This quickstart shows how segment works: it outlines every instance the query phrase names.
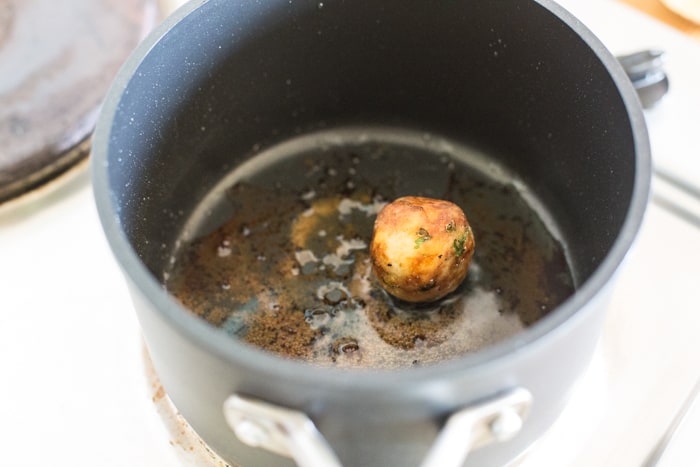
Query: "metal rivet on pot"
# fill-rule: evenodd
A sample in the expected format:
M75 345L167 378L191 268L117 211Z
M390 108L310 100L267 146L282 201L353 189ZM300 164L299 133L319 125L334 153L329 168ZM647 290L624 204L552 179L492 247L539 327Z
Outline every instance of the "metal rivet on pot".
M499 441L504 441L511 438L520 431L523 425L523 419L514 407L504 407L490 424L489 428L494 437Z
M247 418L243 418L237 421L233 427L235 433L239 440L248 445L253 447L257 447L265 444L269 438L269 434L266 428L260 424Z

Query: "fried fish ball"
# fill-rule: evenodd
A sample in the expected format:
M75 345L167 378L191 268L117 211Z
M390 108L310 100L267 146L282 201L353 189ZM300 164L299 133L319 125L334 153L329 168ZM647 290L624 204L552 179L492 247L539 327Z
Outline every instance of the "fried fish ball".
M386 206L380 211L375 222L373 236L370 248L373 270L383 288L392 295L403 300L413 302L428 302L440 299L456 289L465 278L475 247L474 236L465 214L460 207L448 201L422 197L407 196L399 198Z

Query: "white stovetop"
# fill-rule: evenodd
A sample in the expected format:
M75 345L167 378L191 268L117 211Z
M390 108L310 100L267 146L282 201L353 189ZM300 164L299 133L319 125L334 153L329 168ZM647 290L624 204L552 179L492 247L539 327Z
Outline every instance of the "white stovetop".
M156 410L160 400L157 382L148 374L139 329L123 279L103 237L92 198L87 171L84 166L51 187L0 208L0 465L17 466L152 466L203 465L196 445ZM557 423L520 463L524 466L640 466L671 423L700 374L700 228L663 207L668 199L655 181L655 193L637 243L620 272L604 334L592 365L574 392L571 403ZM671 77L671 93L662 104L647 114L656 165L700 187L700 157L697 140L700 124L700 46L658 24L608 0L571 0L561 1L595 31L615 54L650 46L668 50L667 68ZM678 441L666 466L700 459L700 446Z

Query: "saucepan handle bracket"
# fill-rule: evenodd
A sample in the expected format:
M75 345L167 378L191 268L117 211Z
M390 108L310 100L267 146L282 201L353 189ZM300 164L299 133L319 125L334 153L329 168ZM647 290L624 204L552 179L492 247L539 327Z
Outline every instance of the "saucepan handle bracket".
M441 430L423 462L420 467L459 467L463 465L469 453L475 449L496 442L503 442L507 441L519 433L528 414L532 401L532 396L529 391L521 387L517 387L485 400L468 406L450 415Z
M293 459L299 467L342 467L332 448L307 415L301 411L285 408L249 397L233 394L224 402L224 414L228 423L240 441L250 446L260 448ZM524 388L514 388L493 397L468 406L449 416L420 467L457 467L462 466L470 451L491 443L507 441L519 432L532 404L532 394Z

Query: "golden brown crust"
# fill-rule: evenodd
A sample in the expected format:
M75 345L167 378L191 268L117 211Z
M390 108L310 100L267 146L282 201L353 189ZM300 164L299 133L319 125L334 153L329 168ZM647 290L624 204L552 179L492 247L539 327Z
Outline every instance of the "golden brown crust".
M422 197L407 196L397 199L382 210L375 221L374 232L370 250L374 272L382 286L391 294L403 300L414 302L423 302L436 300L454 291L465 278L475 247L474 237L467 219L460 207L448 201Z

